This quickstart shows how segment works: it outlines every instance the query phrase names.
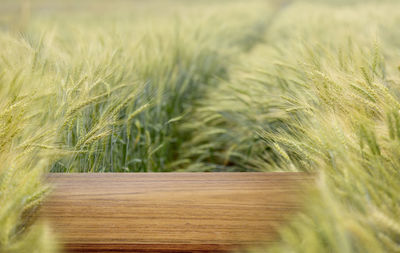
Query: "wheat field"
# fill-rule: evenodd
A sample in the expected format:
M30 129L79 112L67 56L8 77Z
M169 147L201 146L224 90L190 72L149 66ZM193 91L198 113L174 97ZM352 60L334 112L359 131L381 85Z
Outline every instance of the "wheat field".
M387 0L319 0L200 0L196 1L174 0L116 0L55 1L43 0L20 1L0 0L0 252L10 253L31 252L58 252L62 249L48 225L30 218L52 187L42 182L43 174L50 172L107 172L236 171L303 171L317 174L316 184L308 189L302 209L280 231L279 238L274 245L249 250L249 252L372 252L400 252L400 2Z

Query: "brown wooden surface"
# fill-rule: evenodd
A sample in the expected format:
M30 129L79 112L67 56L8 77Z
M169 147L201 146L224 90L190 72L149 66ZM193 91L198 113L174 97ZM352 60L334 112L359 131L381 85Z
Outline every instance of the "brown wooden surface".
M40 215L49 219L55 231L62 237L68 250L74 252L223 252L239 247L273 240L276 235L276 227L282 224L289 213L293 212L299 204L297 201L302 184L310 177L302 173L137 173L125 174L99 173L97 174L50 174L48 180L56 185L53 193L42 207Z

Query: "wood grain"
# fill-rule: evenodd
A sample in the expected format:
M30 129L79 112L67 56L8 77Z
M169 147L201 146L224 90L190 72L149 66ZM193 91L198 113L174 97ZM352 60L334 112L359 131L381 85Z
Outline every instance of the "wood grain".
M236 248L273 240L276 236L276 228L284 222L286 217L298 207L298 198L302 183L307 182L310 177L302 173L136 173L128 174L99 173L95 174L49 174L48 181L54 184L54 192L41 208L40 215L50 220L56 233L60 234L69 252L225 252Z

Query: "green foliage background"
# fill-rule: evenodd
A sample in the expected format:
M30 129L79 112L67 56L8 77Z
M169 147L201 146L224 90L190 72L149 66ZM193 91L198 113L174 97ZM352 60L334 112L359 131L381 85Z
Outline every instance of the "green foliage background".
M231 0L205 1L158 0L146 1L15 1L2 0L0 8L0 206L0 252L56 252L59 248L49 226L31 218L50 188L42 183L43 174L49 172L154 172L187 171L301 171L316 173L316 183L307 190L303 208L280 232L280 237L274 245L250 250L257 252L400 252L400 170L399 151L400 125L399 80L400 4L396 1L308 1L304 0L292 1Z

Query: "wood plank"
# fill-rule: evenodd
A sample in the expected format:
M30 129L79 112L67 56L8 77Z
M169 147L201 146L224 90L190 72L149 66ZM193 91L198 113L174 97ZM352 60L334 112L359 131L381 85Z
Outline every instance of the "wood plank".
M298 207L298 196L302 184L311 178L305 173L128 173L97 173L95 174L49 174L48 181L54 184L55 188L49 199L42 206L40 215L50 220L56 233L60 234L69 252L225 252L236 248L274 240L276 236L276 228L284 222L286 217Z

